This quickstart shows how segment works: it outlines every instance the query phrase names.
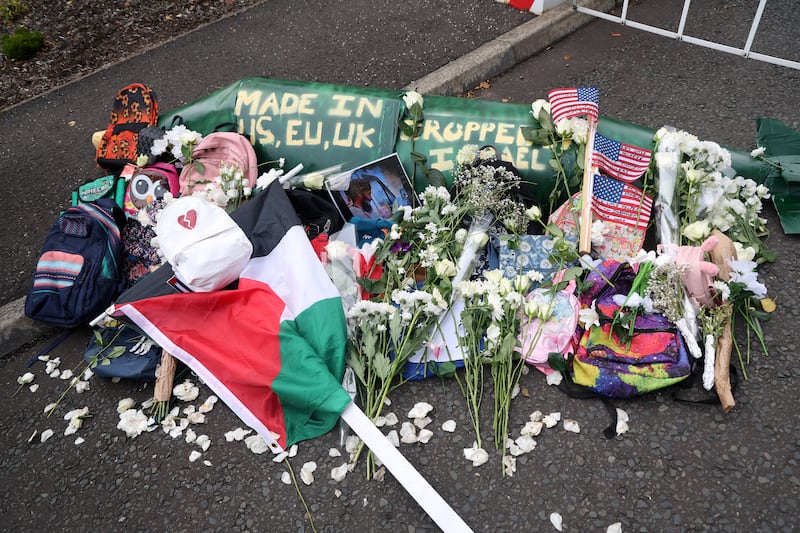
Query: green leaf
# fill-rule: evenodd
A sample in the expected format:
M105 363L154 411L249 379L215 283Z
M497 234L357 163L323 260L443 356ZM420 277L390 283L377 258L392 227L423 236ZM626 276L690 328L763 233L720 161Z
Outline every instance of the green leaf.
M402 134L408 137L412 137L415 131L413 125L406 123L402 120L398 122L398 126Z
M390 377L392 364L391 360L387 355L381 354L376 354L373 360L373 368L379 378L383 381Z
M500 352L504 354L513 353L514 348L517 344L518 340L515 332L511 332L504 337L500 348Z
M365 366L363 361L355 353L351 353L350 357L348 357L347 364L353 369L354 373L357 377L362 383L366 383L365 374Z
M359 285L365 289L368 293L373 294L382 294L385 292L386 284L383 279L374 280L367 278L357 277L357 281Z
M112 350L105 355L106 360L108 359L114 359L119 357L125 353L127 349L123 346L116 346L111 349Z
M436 169L429 169L426 173L428 184L437 187L446 187L446 181L444 176L442 172Z
M104 359L100 362L100 366L107 366L111 364L111 361L108 359Z
M414 162L419 164L424 165L427 163L427 157L424 155L417 152L411 151L410 154L411 157Z
M568 369L568 364L561 353L557 352L550 352L548 355L548 365L553 369L565 374Z
M450 378L454 376L456 372L456 364L451 361L446 361L434 366L433 368L436 375L442 378Z

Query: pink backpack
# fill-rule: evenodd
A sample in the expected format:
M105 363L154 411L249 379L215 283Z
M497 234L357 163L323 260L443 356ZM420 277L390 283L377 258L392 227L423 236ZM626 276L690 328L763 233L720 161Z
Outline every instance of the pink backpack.
M215 132L204 137L194 150L192 154L193 162L188 164L182 169L179 180L181 196L191 195L196 187L204 188L210 184L216 188L215 180L220 174L220 164L224 162L228 165L238 164L251 188L255 187L258 174L257 161L255 150L246 137L236 132Z

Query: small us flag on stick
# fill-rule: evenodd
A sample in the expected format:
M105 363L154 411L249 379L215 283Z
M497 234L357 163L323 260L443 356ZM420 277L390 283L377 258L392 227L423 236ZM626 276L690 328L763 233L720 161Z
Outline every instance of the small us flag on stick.
M603 220L615 222L637 228L641 230L646 230L650 217L652 205L652 198L644 194L642 190L634 186L603 175L595 174L593 181L593 200L591 205L593 213Z
M636 181L648 169L651 159L651 151L646 149L619 142L597 133L595 136L592 163L612 176L626 182Z
M551 114L553 122L556 123L565 118L569 118L580 115L587 115L592 118L592 122L596 122L598 118L599 90L594 87L580 87L578 88L559 88L553 89L548 92L548 97L551 107Z

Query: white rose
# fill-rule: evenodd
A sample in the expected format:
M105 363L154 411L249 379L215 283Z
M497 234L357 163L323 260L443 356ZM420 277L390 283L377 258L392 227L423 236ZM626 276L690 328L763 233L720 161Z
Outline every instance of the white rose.
M565 136L571 134L571 128L572 124L570 118L563 118L555 125L556 131L560 136Z
M733 242L736 252L736 259L743 261L753 261L756 254L756 250L751 246L745 247L742 243L738 242Z
M700 220L686 226L683 230L683 235L692 242L702 242L711 232L710 223L706 220Z
M533 221L538 220L541 218L541 211L539 207L534 205L525 211L526 216L531 220Z
M438 276L443 278L445 277L450 278L456 274L456 266L453 262L448 259L442 259L444 260L437 261L434 265L435 271Z
M751 157L756 158L762 156L765 151L765 147L758 147L751 152Z
M413 90L409 91L403 95L403 99L408 110L410 110L417 103L421 109L423 106L423 98L421 94Z
M487 328L486 333L487 339L491 341L493 340L497 340L501 333L500 329L496 324L492 324Z
M586 144L588 140L589 123L586 119L580 118L571 118L570 121L570 127L572 134L573 140L577 142L582 144Z
M550 103L546 100L542 99L538 99L531 104L532 111L532 115L536 120L540 120L540 114L543 110L549 116L551 112L551 108Z
M318 190L322 189L324 181L324 176L320 173L310 173L303 181L305 188L309 189Z

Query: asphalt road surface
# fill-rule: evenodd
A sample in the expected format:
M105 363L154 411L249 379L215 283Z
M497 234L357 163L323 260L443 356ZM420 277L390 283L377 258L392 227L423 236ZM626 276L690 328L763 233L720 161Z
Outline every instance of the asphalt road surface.
M569 399L533 371L521 380L524 393L513 401L510 428L517 433L532 411L557 412L580 423L581 433L565 432L561 425L543 432L534 451L519 458L515 476L501 478L499 456L492 448L490 462L476 469L463 459L462 449L471 446L469 423L457 385L451 381L429 380L404 387L392 395L391 410L402 420L416 401L431 402L434 437L428 444L400 445L404 454L475 531L551 531L550 513L560 513L565 531L601 531L618 522L623 531L792 531L800 520L800 418L797 407L798 308L793 303L800 277L797 237L783 235L772 207L767 206L772 249L778 252L777 262L761 267L761 277L779 307L764 328L769 356L753 346L747 379L736 390L737 407L725 415L718 406L677 403L665 392L617 404L630 415L630 431L609 441L600 434L608 422L605 409L598 401ZM311 527L293 487L280 482L286 467L247 450L242 442L225 442L224 433L244 425L220 403L194 431L210 436L212 444L197 462L188 461L197 446L155 430L130 440L117 428L116 401L129 396L141 402L152 395L151 387L93 379L89 392L70 391L52 417L43 415L44 406L58 398L68 382L47 377L42 366L35 366L37 393L24 388L13 396L25 362L40 344L2 360L0 413L3 484L0 500L3 530L98 530L311 531ZM490 88L473 91L477 98L530 103L555 86L594 85L601 89L600 114L655 128L669 124L731 147L748 150L755 147L755 117L772 116L796 128L800 126L800 72L699 48L605 22L595 22L489 82ZM161 48L43 98L0 118L2 130L18 129L3 141L14 147L14 160L30 155L23 132L47 127L66 131L68 118L77 119L81 132L69 141L50 141L57 157L46 165L89 171L84 156L74 152L106 116L102 106L89 116L75 115L70 103L85 98L104 101L130 76L165 81L167 102L178 106L252 72L234 60L226 62L228 81L198 86L180 65L199 65L212 54L201 44L231 33L252 43L261 38L257 28L287 28L282 34L296 41L304 30L289 13L288 3L278 2ZM301 489L319 531L432 531L437 529L389 473L383 480L366 481L359 469L337 484L328 473L344 459L329 456L330 448L339 447L338 431L300 445L292 464L296 471L308 460L318 463L315 482ZM300 79L399 87L422 76L422 67L405 65L402 55L425 45L408 33L389 51L382 40L346 43L355 53L329 71L321 59L305 64L295 44L275 43L265 73ZM693 30L735 41L748 23L738 15L751 9L749 1L708 1L697 7ZM769 33L762 44L797 61L797 16L791 2L770 0L764 23ZM64 198L67 189L36 185L34 195L20 201L32 228L45 206L54 207L53 192ZM645 19L674 21L677 1L644 0L633 4ZM63 368L78 368L87 336L75 335L57 349ZM75 436L64 436L64 413L87 405L92 414ZM426 65L430 71L468 50L456 49L477 42L444 45ZM499 14L496 3L481 1L481 13L490 13L509 29L521 20L517 13ZM318 19L333 22L344 3L337 2L316 11ZM426 10L401 14L426 25ZM450 418L458 424L454 434L439 429ZM39 435L50 427L56 434L43 443ZM26 120L44 121L48 110L56 122L26 124ZM480 14L465 22L476 33ZM7 244L23 238L16 234L4 237ZM365 73L377 70L384 72L379 80ZM301 3L298 9L305 17L310 6ZM202 386L198 405L210 392ZM456 8L430 4L428 10Z

